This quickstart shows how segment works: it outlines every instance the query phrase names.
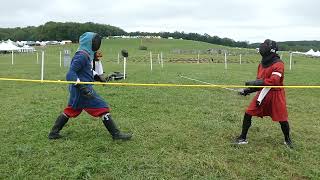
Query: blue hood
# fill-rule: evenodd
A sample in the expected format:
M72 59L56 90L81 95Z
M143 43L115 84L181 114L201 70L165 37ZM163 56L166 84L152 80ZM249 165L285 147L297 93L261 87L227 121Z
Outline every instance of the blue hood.
M85 50L85 51L89 53L90 57L90 60L93 60L94 58L94 51L92 51L92 40L96 34L97 33L89 32L85 32L84 34L80 36L79 41L80 46L79 47L77 51Z

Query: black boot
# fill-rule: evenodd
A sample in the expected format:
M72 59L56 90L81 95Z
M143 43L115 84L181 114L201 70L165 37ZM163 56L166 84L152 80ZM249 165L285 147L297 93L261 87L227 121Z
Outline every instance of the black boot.
M130 140L132 136L131 134L125 133L120 132L120 131L116 126L116 125L112 119L109 113L103 116L103 123L109 132L112 136L113 140Z
M252 117L252 116L246 113L245 114L243 120L242 131L241 135L235 139L235 144L240 144L238 145L244 144L248 144L247 138L247 134L249 129L251 125L252 119L251 121Z
M62 137L59 133L60 131L68 121L69 119L66 115L62 113L63 114L60 114L55 122L54 126L52 127L51 131L48 136L49 139L58 139Z
M284 135L284 139L285 139L284 143L288 148L293 149L293 144L290 137L290 127L288 121L284 121L286 122L279 122L281 126L282 131Z

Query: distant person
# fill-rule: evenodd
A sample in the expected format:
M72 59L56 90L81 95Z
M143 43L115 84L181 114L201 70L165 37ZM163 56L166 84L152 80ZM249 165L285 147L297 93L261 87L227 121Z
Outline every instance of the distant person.
M250 127L251 123L252 116L262 117L266 116L270 116L273 121L280 123L281 128L284 135L284 142L289 148L293 148L292 142L290 136L290 130L288 120L288 115L286 105L285 90L282 88L247 88L242 90L239 94L245 96L258 91L258 92L247 109L244 116L242 128L242 132L240 136L236 138L235 143L238 144L247 144L247 134ZM262 57L262 60L258 67L257 77L255 81L246 82L246 86L283 86L284 76L284 64L277 53L278 49L276 42L268 39L263 42L265 43L260 44L259 51Z
M110 114L110 109L108 105L93 89L93 85L81 84L70 84L69 89L70 95L68 105L64 110L58 117L53 126L48 136L49 139L58 139L62 137L59 133L66 123L68 122L69 118L74 118L78 116L84 110L92 116L101 118L104 125L112 136L113 140L127 140L131 139L132 135L120 132L112 118ZM97 33L87 32L80 36L79 43L80 41L80 46L72 59L70 67L66 77L67 81L88 82L94 82L94 77L92 69L92 61L93 61L95 52L99 50L101 43L102 38Z
M93 71L94 79L95 81L105 83L111 81L116 81L124 79L124 74L120 72L112 72L111 74L105 75L103 68L102 62L102 58L103 56L101 51L96 51L94 57L92 64L93 64ZM123 56L128 56L128 52L124 50L121 51L123 52L121 52ZM127 75L126 76L127 78Z
M103 67L101 60L101 59L103 56L101 51L98 51L94 53L94 58L92 63L93 65L93 72L94 80L100 82L107 82L108 79L105 77Z

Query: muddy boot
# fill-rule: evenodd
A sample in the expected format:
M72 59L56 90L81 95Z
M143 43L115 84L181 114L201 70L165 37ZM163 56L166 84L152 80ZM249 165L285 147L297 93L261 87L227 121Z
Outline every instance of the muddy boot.
M132 138L132 134L126 133L124 133L120 132L120 131L116 126L116 125L112 119L110 115L110 113L109 113L103 116L103 123L109 132L112 136L113 140L130 140Z
M68 121L70 119L63 113L61 114L60 114L55 122L54 126L52 127L51 131L48 136L49 139L58 139L62 137L59 133L60 131Z

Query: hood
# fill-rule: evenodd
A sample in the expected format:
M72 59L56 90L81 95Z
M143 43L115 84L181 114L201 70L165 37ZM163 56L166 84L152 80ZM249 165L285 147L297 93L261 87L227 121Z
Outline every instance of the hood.
M90 54L90 60L93 60L94 58L94 51L92 51L92 41L94 37L96 34L97 33L90 32L86 32L80 36L79 41L80 46L79 47L77 51L81 51L83 50Z

